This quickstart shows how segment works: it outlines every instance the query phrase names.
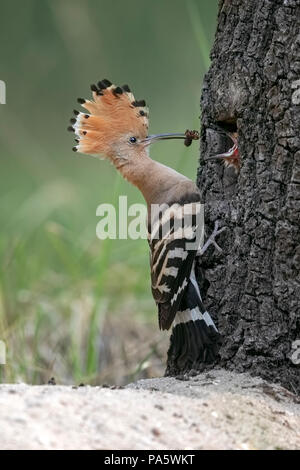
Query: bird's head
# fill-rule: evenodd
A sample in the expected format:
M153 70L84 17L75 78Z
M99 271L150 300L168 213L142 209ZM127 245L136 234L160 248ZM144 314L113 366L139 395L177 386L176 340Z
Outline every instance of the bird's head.
M239 149L238 150L237 133L235 132L224 132L223 130L223 134L225 134L232 142L232 147L226 152L208 157L204 160L213 160L215 159L223 161L225 166L234 168L235 172L238 173L240 169L240 165L241 165Z
M92 100L78 99L79 103L86 109L88 113L74 111L75 117L71 119L71 125L68 130L75 132L77 144L72 150L82 153L109 159L118 166L138 157L147 149L150 144L159 140L172 139L185 139L187 145L192 141L187 139L187 134L161 134L148 136L149 118L149 112L144 100L136 101L127 84L121 87L113 85L109 80L104 79L96 85L91 85L92 95ZM199 138L195 136L188 139Z

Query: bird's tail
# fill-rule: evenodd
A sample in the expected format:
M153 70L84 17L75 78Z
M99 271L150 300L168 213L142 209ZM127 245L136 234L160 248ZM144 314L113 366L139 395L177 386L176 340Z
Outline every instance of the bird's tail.
M170 346L168 352L167 366L165 375L177 375L186 373L192 370L199 371L203 370L207 364L212 364L217 360L220 343L220 335L209 313L204 309L201 298L198 286L192 277L189 281L185 294L180 305L180 311L177 312L173 323L173 328L170 340Z

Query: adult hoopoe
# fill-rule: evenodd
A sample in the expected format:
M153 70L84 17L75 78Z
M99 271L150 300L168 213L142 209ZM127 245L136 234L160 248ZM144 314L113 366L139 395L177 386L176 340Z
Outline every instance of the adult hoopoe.
M201 250L197 244L191 247L187 245L197 239L197 216L201 210L200 193L194 182L176 171L149 158L149 146L155 141L169 139L185 139L185 144L189 145L192 139L198 136L193 133L148 135L148 110L144 100L136 101L128 86L117 87L105 79L91 86L93 100L78 99L79 103L86 109L88 113L75 111L69 129L78 136L77 144L72 150L87 154L107 158L126 179L141 191L147 204L152 290L153 296L158 308L159 327L164 330L173 327L168 354L167 374L175 374L201 369L203 363L212 363L216 358L220 336L214 323L208 312L204 308L195 275L195 257L200 254L212 243L218 248L214 238L225 228L218 230L217 224L212 235ZM186 214L190 216L186 222Z

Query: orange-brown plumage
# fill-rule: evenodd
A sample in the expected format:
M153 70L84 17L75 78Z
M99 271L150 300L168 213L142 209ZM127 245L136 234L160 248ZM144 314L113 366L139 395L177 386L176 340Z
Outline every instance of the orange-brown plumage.
M129 135L136 136L142 139L146 138L148 131L148 110L145 105L145 101L137 102L132 94L126 85L123 89L112 84L103 89L100 84L104 82L111 83L106 80L98 83L99 89L96 85L92 85L92 100L87 100L79 99L79 101L90 114L81 113L77 113L77 119L73 126L75 132L79 138L79 144L74 149L82 153L112 157L112 143L118 139L123 135Z
M149 120L148 115L148 109L144 100L136 101L128 86L119 87L104 79L96 85L91 85L92 95L91 101L79 97L78 101L87 111L87 113L74 111L75 117L71 119L69 130L75 132L78 144L72 149L79 152L109 159L124 178L139 188L143 194L148 205L162 199L160 194L164 191L171 194L182 185L182 180L186 184L187 178L173 170L153 161L149 156L149 145L157 140L170 139L184 139L186 145L190 145L191 141L199 138L199 133L195 131L186 131L185 133L148 135ZM194 183L188 180L190 184L194 187Z

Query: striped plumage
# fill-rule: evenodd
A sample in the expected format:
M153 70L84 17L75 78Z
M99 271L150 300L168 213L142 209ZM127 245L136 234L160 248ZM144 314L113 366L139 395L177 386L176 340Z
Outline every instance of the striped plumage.
M107 80L101 80L97 85L91 85L93 100L77 99L90 114L74 111L75 117L71 119L69 130L74 131L78 138L76 147L72 150L109 159L124 178L141 190L147 204L152 291L158 310L160 329L167 330L173 327L170 347L168 352L167 373L176 374L194 369L199 370L205 363L214 361L217 355L219 335L213 321L203 305L194 271L195 261L199 248L198 243L201 238L201 225L198 218L201 211L200 193L194 182L172 169L152 160L149 156L149 145L158 140L174 138L183 139L186 145L199 136L196 131L187 131L183 134L161 134L147 137L148 125L148 111L143 100L137 101L127 86L117 87Z
M151 229L148 223L148 240L150 248L150 258L152 293L158 308L159 326L162 330L169 329L173 325L170 348L168 354L167 374L176 374L191 370L199 370L204 363L212 363L216 358L220 336L212 319L203 305L199 288L195 275L195 261L199 248L197 250L197 240L201 241L201 231L200 218L202 205L201 205L199 192L191 185L191 192L180 198L180 201L171 203L155 217L151 216ZM188 243L195 242L195 249L189 249ZM185 217L186 213L191 215L189 220Z
M200 196L196 193L186 195L187 203L182 203L176 202L168 204L166 208L151 217L151 232L149 233L148 238L150 249L150 259L152 290L153 296L158 306L159 314L159 325L161 329L169 329L173 321L188 282L196 254L198 249L188 250L186 245L196 240L197 232L197 223L201 210ZM189 226L187 224L187 214L191 214ZM193 198L194 202L187 202ZM148 230L150 227L148 222Z

